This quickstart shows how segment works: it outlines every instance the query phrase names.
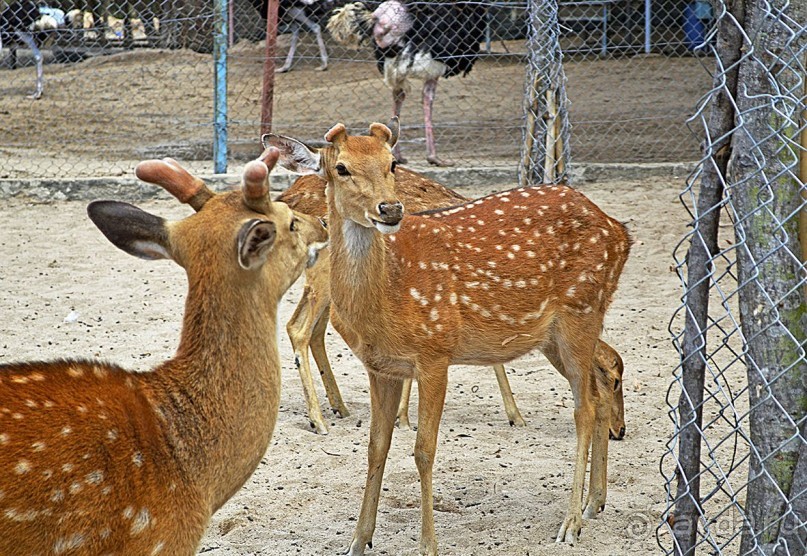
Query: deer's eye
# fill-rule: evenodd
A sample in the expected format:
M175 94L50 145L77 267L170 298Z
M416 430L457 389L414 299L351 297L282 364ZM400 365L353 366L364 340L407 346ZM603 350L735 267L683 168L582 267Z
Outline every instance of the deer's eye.
M340 163L335 166L337 173L341 176L350 176L350 173L344 164Z
M390 171L392 173L394 173L396 169L397 165L397 161L393 160L391 164Z
M293 232L297 231L299 227L297 218L293 218L291 221L290 226L290 231Z

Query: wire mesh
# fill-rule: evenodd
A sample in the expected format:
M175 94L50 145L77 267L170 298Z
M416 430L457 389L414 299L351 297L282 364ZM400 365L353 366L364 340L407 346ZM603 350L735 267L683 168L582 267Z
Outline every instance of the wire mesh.
M7 28L0 59L0 178L38 178L126 174L144 157L173 156L200 172L212 170L214 119L213 33L216 19L214 0L96 0L74 4L69 0L47 0L55 21L33 34L44 60L44 93L39 101L26 98L36 88L32 49ZM684 0L560 0L557 10L559 43L564 53L571 134L568 147L577 161L600 162L680 161L697 159L697 144L683 123L696 100L710 88L694 49L711 17L709 10L695 10ZM477 48L471 72L437 80L432 116L437 156L468 166L488 165L515 168L519 161L524 123L525 81L532 46L528 36L529 4L554 11L555 1L538 1L405 2L410 12L432 9L432 21L421 42L442 61L470 59L451 50L457 46ZM393 96L379 71L371 40L354 47L340 45L326 29L328 19L344 0L282 1L276 67L281 68L290 60L289 71L274 76L273 129L315 141L337 120L364 128L369 120L384 120L392 114ZM227 7L227 122L229 160L238 161L255 155L261 126L261 98L266 21L261 17L261 0L232 0ZM421 99L423 80L415 78L402 108L403 152L413 166L427 166L427 127ZM450 24L435 24L437 4L459 4L459 13ZM328 70L322 73L321 51L314 32L318 27L329 59ZM0 9L19 11L22 0L0 0ZM293 58L288 58L295 27L301 29ZM459 33L452 31L464 19L474 20ZM294 23L300 12L312 23ZM40 16L49 10L37 0ZM365 2L371 12L381 3Z
M807 98L807 4L782 1L749 0L729 3L714 2L715 25L708 29L703 42L714 81L689 124L703 139L701 160L680 197L692 218L691 231L676 247L674 257L683 288L683 304L671 320L670 331L681 359L666 398L675 431L660 464L669 500L656 536L665 554L800 555L807 553L807 277L807 127L805 105Z

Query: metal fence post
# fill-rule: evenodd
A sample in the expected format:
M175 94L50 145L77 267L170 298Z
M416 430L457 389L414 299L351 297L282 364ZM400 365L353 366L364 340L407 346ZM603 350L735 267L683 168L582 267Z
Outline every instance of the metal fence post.
M214 36L214 141L213 149L214 165L214 173L226 173L227 169L227 60L228 48L229 14L228 5L231 0L214 0L216 22Z

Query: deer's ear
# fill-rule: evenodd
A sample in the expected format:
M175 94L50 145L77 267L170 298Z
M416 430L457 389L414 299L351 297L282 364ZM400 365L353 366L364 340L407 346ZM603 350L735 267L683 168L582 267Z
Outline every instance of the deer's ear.
M302 175L311 174L317 174L322 175L320 164L321 158L319 152L311 150L308 146L296 139L280 135L270 133L262 136L261 140L265 148L276 147L279 151L278 163L285 169L293 173Z
M239 231L237 248L239 265L246 270L253 270L262 266L266 261L276 239L276 226L273 222L265 220L253 219L244 224Z
M165 220L142 210L130 204L114 201L93 201L87 208L89 217L98 228L115 246L128 253L137 257L148 260L163 259L173 259L170 250L170 244Z

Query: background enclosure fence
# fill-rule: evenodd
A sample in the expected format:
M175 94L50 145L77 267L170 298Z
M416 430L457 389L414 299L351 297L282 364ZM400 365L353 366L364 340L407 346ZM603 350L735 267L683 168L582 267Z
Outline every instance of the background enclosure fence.
M668 505L657 533L665 554L798 555L807 554L807 271L807 128L805 102L807 95L807 6L804 2L737 0L715 5L716 23L706 40L716 62L712 87L689 124L704 138L702 159L681 197L692 218L692 230L675 250L676 267L684 289L683 302L669 327L681 358L667 398L675 431L660 467L667 483Z
M707 3L691 0L570 0L537 2L465 2L483 14L478 23L480 54L468 76L439 79L434 104L435 135L439 154L463 166L495 166L515 169L519 163L524 121L526 68L546 55L529 36L530 9L557 15L558 42L564 54L571 129L567 147L577 162L655 162L696 160L697 143L683 123L702 94L708 91L710 78L698 54L713 13ZM201 173L212 171L214 119L214 32L218 27L215 0L47 0L49 5L65 14L82 9L80 16L39 34L46 64L44 97L36 102L25 98L35 87L30 49L5 41L0 58L0 178L37 178L129 174L137 161L145 157L173 155ZM321 140L324 129L339 120L356 127L391 116L393 99L377 68L371 46L343 47L327 32L322 32L330 59L328 71L320 73L320 52L312 33L304 26L291 70L274 78L273 130L314 141ZM226 117L230 163L256 155L260 127L265 25L253 0L233 0L228 3ZM426 167L423 110L419 99L422 82L415 80L402 112L404 148L413 167ZM284 64L291 40L291 19L280 21L276 66ZM323 30L330 10L321 9L313 16ZM436 33L430 42L443 47L453 38ZM341 2L322 0L314 3L333 7ZM407 2L411 7L438 3Z

